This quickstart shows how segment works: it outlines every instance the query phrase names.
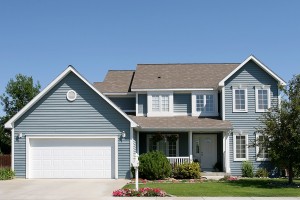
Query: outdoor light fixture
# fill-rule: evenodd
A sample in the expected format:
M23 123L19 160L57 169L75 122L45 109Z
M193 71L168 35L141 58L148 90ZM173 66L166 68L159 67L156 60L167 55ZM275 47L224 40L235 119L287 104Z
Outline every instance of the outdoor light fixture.
M18 138L22 138L23 136L22 132L21 134L20 132L18 135Z
M122 138L125 138L126 136L125 130L124 132L123 130L121 134Z

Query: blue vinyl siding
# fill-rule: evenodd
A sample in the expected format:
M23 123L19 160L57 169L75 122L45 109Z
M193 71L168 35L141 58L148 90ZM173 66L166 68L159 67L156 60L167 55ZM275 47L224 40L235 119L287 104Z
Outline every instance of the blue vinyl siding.
M15 134L14 138L15 142L15 171L17 177L25 177L26 163L25 164L26 152L25 143L26 134L86 134L119 134L123 131L130 133L130 122L126 119L110 105L91 89L73 73L70 73L53 88L41 99L19 119L15 123ZM118 148L119 178L130 178L130 161L129 148L130 150L129 139L130 135L131 134L126 134L126 138L119 141ZM77 91L77 99L73 102L69 102L66 98L66 92L71 89ZM25 136L18 141L16 141L16 137L19 132L22 132Z
M252 61L250 61L246 64L231 77L225 82L225 110L226 114L225 119L231 121L233 126L234 130L242 130L248 134L248 144L252 144L255 140L256 137L255 132L255 127L258 127L260 123L258 120L262 113L256 113L255 92L255 86L270 85L271 105L276 105L278 102L278 92L277 81L270 76ZM236 87L240 85L247 88L248 98L248 112L245 113L233 112L233 107L232 86ZM230 159L231 175L241 175L241 161L234 161L233 146L233 137L231 133L230 140ZM268 166L269 162L256 162L256 151L255 147L248 147L248 159L252 162L255 167L259 167Z
M124 111L134 111L136 110L135 106L136 107L135 97L111 97L110 100L114 102L118 107Z
M139 114L143 114L146 115L147 113L147 94L138 94L138 112Z
M191 113L191 94L175 94L173 95L174 107L174 113Z

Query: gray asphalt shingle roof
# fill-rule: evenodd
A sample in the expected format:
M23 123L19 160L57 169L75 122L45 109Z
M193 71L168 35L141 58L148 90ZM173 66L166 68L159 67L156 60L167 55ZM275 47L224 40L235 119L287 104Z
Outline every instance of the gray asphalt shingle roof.
M166 89L201 88L218 88L218 83L240 65L235 63L236 64L141 64L137 65L136 71L134 77L132 84L131 89Z

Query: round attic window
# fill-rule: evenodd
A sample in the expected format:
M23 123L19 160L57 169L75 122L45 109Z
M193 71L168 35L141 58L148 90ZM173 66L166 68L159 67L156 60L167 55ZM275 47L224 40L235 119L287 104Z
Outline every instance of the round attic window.
M77 95L77 93L73 90L69 90L67 93L66 98L67 96L68 101L74 101L76 99Z

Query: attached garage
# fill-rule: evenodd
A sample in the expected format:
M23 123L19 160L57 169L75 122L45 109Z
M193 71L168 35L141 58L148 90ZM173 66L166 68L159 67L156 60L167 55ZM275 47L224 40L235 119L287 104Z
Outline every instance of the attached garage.
M117 178L117 162L116 158L117 146L117 138L93 138L71 137L66 137L50 138L44 137L28 136L26 146L27 152L26 161L27 159L26 173L26 177L31 178L102 178L106 179Z

